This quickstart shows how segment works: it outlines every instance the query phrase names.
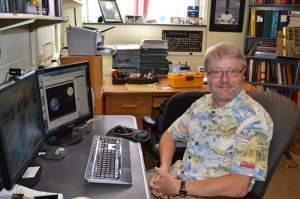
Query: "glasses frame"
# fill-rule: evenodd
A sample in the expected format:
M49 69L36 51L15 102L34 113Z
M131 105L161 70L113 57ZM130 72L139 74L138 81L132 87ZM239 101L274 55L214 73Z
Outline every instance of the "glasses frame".
M232 69L225 71L220 70L216 71L208 71L206 72L208 76L215 78L220 78L226 73L227 76L230 77L237 77L241 75L245 68L246 67L241 67L243 68L239 70L237 69ZM234 72L239 72L235 74ZM233 73L230 73L231 72Z

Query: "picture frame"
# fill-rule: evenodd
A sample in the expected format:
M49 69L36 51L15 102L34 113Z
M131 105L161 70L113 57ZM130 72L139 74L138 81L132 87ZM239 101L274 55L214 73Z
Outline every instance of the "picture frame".
M123 23L119 8L118 7L116 0L98 0L98 1L102 15L103 21L105 23Z
M227 0L223 1L217 0L212 0L211 3L210 23L209 28L210 31L227 32L242 32L244 16L245 6L245 1L243 0Z

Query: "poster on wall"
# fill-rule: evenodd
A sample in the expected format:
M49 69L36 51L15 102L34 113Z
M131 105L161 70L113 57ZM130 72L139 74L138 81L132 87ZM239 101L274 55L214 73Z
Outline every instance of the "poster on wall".
M245 1L243 0L227 0L223 1L217 0L212 0L211 3L211 7L210 24L209 29L210 31L229 32L242 32L243 21L244 15L245 5Z

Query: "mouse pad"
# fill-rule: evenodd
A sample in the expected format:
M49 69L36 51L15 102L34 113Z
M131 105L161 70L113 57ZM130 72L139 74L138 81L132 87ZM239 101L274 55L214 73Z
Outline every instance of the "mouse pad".
M108 131L106 135L108 136L119 137L123 138L137 142L145 142L149 140L151 135L150 134L149 132L145 130L141 130L127 127L119 125L117 125Z

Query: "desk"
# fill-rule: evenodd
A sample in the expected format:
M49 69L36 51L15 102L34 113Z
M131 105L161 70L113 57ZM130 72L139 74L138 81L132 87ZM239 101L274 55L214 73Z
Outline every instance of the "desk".
M69 147L69 151L65 159L58 161L39 160L42 165L43 170L42 171L41 181L32 188L43 191L63 193L65 199L69 199L80 196L87 196L91 198L106 198L120 199L129 198L135 198L140 199L149 198L149 192L145 174L145 169L141 147L139 143L130 142L132 176L133 186L98 184L87 183L84 178L84 174L92 140L94 134L104 134L115 125L119 124L134 128L136 128L136 119L132 116L100 116L95 118L87 127L90 131L90 133L84 135L84 138L82 142L76 145Z
M160 82L154 87L149 87L146 85L116 85L112 84L111 76L106 73L103 77L103 85L102 89L104 104L104 114L113 115L134 115L137 119L139 129L142 128L142 118L146 115L151 116L155 115L153 111L156 108L158 108L162 101L163 101L175 94L184 91L192 91L209 92L206 84L195 88L182 88L178 89L172 88L168 85L167 78L160 78ZM247 92L255 92L256 90L252 85L244 83L244 87Z

